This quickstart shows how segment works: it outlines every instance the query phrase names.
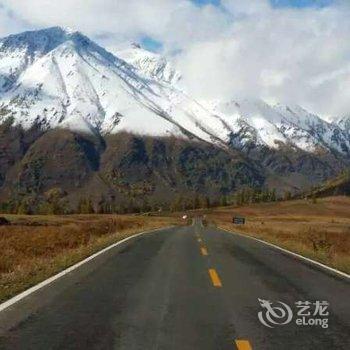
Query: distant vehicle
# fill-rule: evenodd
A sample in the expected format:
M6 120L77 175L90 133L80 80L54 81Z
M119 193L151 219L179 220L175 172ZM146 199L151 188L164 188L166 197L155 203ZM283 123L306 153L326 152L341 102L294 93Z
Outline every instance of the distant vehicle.
M189 217L187 215L183 215L182 218L184 220L185 220Z

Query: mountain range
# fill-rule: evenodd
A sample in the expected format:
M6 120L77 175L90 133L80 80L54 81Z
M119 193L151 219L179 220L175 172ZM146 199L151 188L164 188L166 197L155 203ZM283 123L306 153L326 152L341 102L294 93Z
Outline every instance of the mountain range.
M79 171L71 177L71 182L79 184L75 188L82 192L100 172L114 163L113 172L118 172L128 186L144 181L150 176L150 195L157 192L158 187L170 188L173 192L185 191L211 193L211 186L219 193L230 194L242 185L275 187L280 191L287 189L297 191L329 178L350 165L350 118L335 118L331 123L297 105L271 105L259 99L197 101L184 86L181 73L164 57L133 44L127 49L110 52L79 32L58 27L7 36L0 40L0 122L1 126L0 153L0 193L6 199L15 188L21 187L22 193L33 192L35 186L23 177L23 166L31 163L30 157L45 158L44 154L50 148L54 157L61 151L63 157L70 157L56 146L79 148L88 162L82 167L88 175L84 181L76 181ZM101 162L111 144L118 144L120 139L128 140L129 148L122 147L125 154L134 154L134 161L126 160L131 172L127 177L121 169L121 165L111 158L109 163ZM195 162L207 178L222 184L214 187L207 181L197 178L188 184L180 170L181 166L192 172ZM42 193L53 186L68 188L48 167L45 172L55 180L44 182L35 191ZM158 163L152 163L152 152L145 145L162 143L158 152L166 170L163 174ZM189 147L198 151L198 160L194 154L188 160L192 165L175 158ZM133 180L133 170L137 171L139 159L153 176L142 170L143 179ZM105 179L104 184L108 191L99 188L96 193L116 191L111 181ZM215 176L204 169L211 169L209 162L215 163ZM44 159L36 171L40 173L45 169ZM144 147L144 159L137 153ZM118 159L121 150L113 148ZM237 180L245 174L248 181ZM64 167L78 166L69 162ZM169 180L169 176L176 173L175 178ZM11 142L18 143L17 148ZM226 166L232 162L231 168Z

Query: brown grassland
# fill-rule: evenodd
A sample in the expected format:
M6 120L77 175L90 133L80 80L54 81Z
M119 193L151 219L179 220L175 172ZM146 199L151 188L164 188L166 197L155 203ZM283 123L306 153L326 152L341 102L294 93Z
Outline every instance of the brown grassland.
M151 216L101 215L42 216L8 215L2 215L10 221L12 225L0 226L0 302L28 288L83 259L101 249L134 233L166 226L170 226L178 223L176 218L157 217Z
M78 215L44 215L3 215L12 225L0 226L0 302L32 286L111 244L137 232L179 224L179 215L175 213L168 217L129 215L100 215L96 214ZM225 229L256 237L321 262L350 274L350 197L339 196L310 200L296 200L279 202L254 204L238 207L225 207L199 211L194 211L192 215L206 214L207 224L214 224ZM232 225L232 215L247 217L246 225Z
M296 200L279 202L255 204L239 207L228 207L215 209L207 213L208 224L213 223L222 228L252 236L267 241L345 272L350 274L350 197L336 197L320 198L315 201L309 200ZM247 221L245 225L235 225L231 223L233 215L246 217Z

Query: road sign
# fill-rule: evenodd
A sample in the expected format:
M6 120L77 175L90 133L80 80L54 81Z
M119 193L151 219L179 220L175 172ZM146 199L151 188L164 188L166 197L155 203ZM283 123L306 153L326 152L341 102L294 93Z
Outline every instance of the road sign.
M233 221L232 219L233 224L238 224L240 225L245 224L245 218L241 217L233 217Z

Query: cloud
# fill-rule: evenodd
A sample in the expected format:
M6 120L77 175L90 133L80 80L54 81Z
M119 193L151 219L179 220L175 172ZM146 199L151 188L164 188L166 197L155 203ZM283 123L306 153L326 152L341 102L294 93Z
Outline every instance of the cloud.
M131 39L147 36L163 42L166 45L171 46L182 47L189 43L207 39L221 32L228 21L225 14L217 7L209 4L205 6L198 6L190 0L130 0L126 1L104 0L63 0L59 1L43 0L2 0L4 6L14 12L20 18L35 26L41 27L59 25L71 27L84 32L89 35L94 35L98 36L102 34L109 35L114 38Z
M185 76L186 83L197 96L204 98L222 98L226 99L252 97L260 97L271 102L277 102L299 104L317 113L325 115L336 115L349 114L350 104L350 38L349 8L344 3L321 9L313 8L298 9L288 8L272 8L267 2L261 1L256 2L256 8L251 4L255 2L244 2L223 0L224 7L236 14L236 18L230 29L214 40L195 44L177 58L178 63Z
M27 23L25 23L20 20L10 11L0 4L0 37L12 34L22 30L23 28L27 26Z
M349 113L350 87L350 20L350 5L348 0L336 0L330 6L297 8L289 7L272 7L269 0L221 0L220 7L209 4L199 6L188 0L130 0L126 1L104 0L62 0L58 2L49 0L2 0L3 7L0 7L0 35L26 29L60 25L73 27L91 36L103 45L112 46L122 41L140 40L145 37L161 42L165 53L177 52L174 59L182 72L189 91L199 98L229 98L260 97L269 101L300 104L313 111L324 115Z

